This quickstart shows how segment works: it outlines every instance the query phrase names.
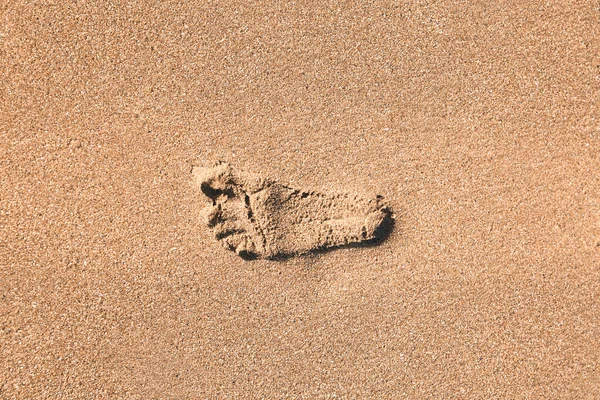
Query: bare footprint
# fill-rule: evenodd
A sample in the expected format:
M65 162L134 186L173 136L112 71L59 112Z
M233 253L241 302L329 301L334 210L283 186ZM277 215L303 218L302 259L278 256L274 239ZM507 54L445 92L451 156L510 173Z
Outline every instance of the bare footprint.
M204 209L205 221L220 242L244 258L276 258L284 256L308 253L317 250L380 239L384 233L382 228L391 223L391 211L382 202L382 198L366 199L351 195L327 194L290 188L275 181L257 175L236 170L226 163L221 163L212 168L194 167L193 174L202 192L212 200L212 204Z

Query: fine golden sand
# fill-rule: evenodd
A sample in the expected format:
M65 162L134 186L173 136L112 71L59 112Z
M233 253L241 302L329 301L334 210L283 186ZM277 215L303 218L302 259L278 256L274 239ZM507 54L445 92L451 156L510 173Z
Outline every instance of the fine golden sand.
M326 398L445 399L595 399L600 385L600 13L597 1L399 2L10 1L0 4L0 399ZM247 260L223 247L201 220L208 200L195 183L192 168L213 166L220 160L294 188L349 194L370 200L381 194L394 213L394 229L379 245L347 247L275 260Z

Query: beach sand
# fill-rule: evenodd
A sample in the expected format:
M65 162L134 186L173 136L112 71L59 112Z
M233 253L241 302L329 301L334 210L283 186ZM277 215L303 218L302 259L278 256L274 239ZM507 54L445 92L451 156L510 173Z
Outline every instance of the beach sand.
M600 12L595 2L461 2L445 0L440 2L164 2L4 2L0 13L0 399L181 398L346 398L593 399L600 385L600 47ZM210 167L220 160L293 187L373 198L381 194L395 214L394 231L378 245L347 247L277 260L246 260L223 247L199 218L208 202L193 180L193 167Z

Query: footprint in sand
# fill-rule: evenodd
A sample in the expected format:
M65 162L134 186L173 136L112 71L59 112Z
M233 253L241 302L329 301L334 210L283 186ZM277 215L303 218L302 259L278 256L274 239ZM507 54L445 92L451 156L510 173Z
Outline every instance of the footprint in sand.
M205 221L221 243L245 259L264 258L270 259L306 253L333 247L376 241L386 234L392 223L391 211L382 201L381 195L371 200L352 195L328 194L291 188L272 180L257 175L236 170L226 163L221 163L212 168L194 167L193 175L202 192L212 200L212 204L204 209Z

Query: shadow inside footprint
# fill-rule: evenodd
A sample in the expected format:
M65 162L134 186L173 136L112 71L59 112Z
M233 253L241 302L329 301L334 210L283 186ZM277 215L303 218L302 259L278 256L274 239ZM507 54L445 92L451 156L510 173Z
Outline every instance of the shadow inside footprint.
M346 248L365 248L378 246L383 242L388 239L395 227L397 222L391 209L387 206L386 210L386 214L381 223L375 230L373 234L373 238L366 240L332 246L326 246L316 247L304 253L299 254L293 253L279 253L265 258L269 260L282 262L299 255L320 255L328 252ZM260 255L244 252L237 255L247 261L253 261L261 258Z
M371 239L334 246L316 248L309 253L314 254L321 254L333 250L348 248L364 248L377 246L386 240L391 234L395 226L396 222L391 211L389 211L385 216L381 223L375 230Z

